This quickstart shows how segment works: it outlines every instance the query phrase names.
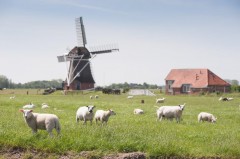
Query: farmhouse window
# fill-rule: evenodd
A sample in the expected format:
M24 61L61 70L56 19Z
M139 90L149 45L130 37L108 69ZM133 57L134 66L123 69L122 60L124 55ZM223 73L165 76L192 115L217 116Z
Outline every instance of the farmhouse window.
M186 93L189 92L190 92L190 84L183 84L182 88L182 92Z

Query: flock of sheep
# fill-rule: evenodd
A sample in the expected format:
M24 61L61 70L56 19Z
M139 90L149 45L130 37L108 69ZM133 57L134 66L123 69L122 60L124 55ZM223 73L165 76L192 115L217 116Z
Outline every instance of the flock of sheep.
M52 138L53 135L52 132L53 129L57 129L56 130L59 136L61 130L60 126L59 119L55 114L49 114L33 113L33 108L35 108L34 104L31 103L24 106L23 105L23 109L18 110L23 113L23 116L27 125L31 128L33 133L37 133L37 129L46 130ZM92 125L93 118L95 119L96 123L99 121L103 123L107 124L108 120L111 115L117 115L114 111L110 109L105 111L106 110L97 110L94 116L93 110L95 106L90 105L88 106L83 106L78 109L76 113L76 122L79 122L79 120L83 121L85 125L87 121L90 121ZM43 103L42 105L42 109L48 108L49 107L47 104ZM94 96L97 100L98 96L98 95ZM90 96L90 100L94 97Z
M154 106L158 108L157 111L157 120L161 120L160 121L165 118L169 120L173 120L175 118L178 123L179 123L185 106L185 102L183 105L173 106L162 106L160 107ZM198 114L198 122L208 121L209 122L215 123L217 119L213 114L205 112L202 112ZM144 111L141 109L138 108L134 109L134 114L144 114ZM165 99L166 98L158 98L160 99L156 99L156 104L159 103L164 103ZM128 100L129 99L133 98L133 96L128 96ZM229 98L228 98L226 99L231 99ZM232 97L231 100L233 99Z
M52 114L47 114L35 113L34 114L32 109L36 106L35 105L31 103L22 107L24 108L19 110L22 112L26 123L31 128L33 133L36 133L38 129L47 130L47 131L51 137L53 136L52 131L53 129L57 129L56 130L59 135L61 130L60 126L59 119L56 115ZM92 124L93 118L96 122L101 121L103 126L103 123L107 124L108 120L111 115L117 115L114 111L110 109L105 111L106 110L97 110L95 114L94 115L93 109L94 111L95 106L91 105L88 106L83 106L79 107L76 113L76 122L78 123L80 119L85 125L88 120ZM178 123L180 122L183 110L184 110L185 104L185 102L183 105L171 106L159 106L161 107L154 106L158 108L156 112L157 114L157 120L163 121L161 120L163 119L172 120L175 118ZM201 112L198 116L198 122L206 121L214 123L216 122L217 118L213 115L209 113L205 112ZM138 108L134 110L133 114L144 114L144 110ZM156 99L156 103L164 103L165 99L166 98L158 98L160 99ZM42 105L42 109L50 107L47 104L43 103ZM129 96L127 98L132 100L133 96ZM95 99L100 98L96 94ZM219 100L225 101L222 97ZM90 95L90 99L94 98ZM231 100L233 99L232 97Z

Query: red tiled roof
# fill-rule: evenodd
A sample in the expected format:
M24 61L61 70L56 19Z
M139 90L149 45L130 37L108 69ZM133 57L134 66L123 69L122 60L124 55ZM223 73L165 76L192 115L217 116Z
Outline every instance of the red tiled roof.
M179 88L184 84L190 84L192 88L203 88L212 85L229 86L231 85L219 77L209 70L207 69L172 69L165 79L166 80L172 80L175 82L172 84L172 88Z

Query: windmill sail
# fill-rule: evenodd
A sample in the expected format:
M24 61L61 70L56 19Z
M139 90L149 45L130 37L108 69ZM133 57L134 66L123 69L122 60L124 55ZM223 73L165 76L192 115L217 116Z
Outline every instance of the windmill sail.
M119 51L119 49L117 45L115 44L112 44L108 45L104 45L91 47L90 46L88 50L89 50L91 54L97 54L110 53L115 51Z
M85 31L83 23L83 20L81 16L80 18L76 18L75 21L76 25L77 39L79 48L80 47L85 47L85 46L87 43Z
M75 19L76 28L78 45L76 46L66 54L59 56L57 56L58 60L58 62L65 62L67 70L67 76L65 84L65 89L70 89L83 90L90 89L94 88L95 81L94 80L91 69L91 60L99 54L115 52L113 51L119 51L118 46L115 44L98 46L90 47L89 49L85 46L87 43L84 25L83 26L83 21L82 17L80 17Z

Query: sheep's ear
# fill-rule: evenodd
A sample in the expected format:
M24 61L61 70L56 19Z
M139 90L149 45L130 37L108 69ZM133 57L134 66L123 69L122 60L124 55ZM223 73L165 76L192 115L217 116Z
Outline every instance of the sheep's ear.
M24 112L24 110L22 109L18 110L21 112Z

